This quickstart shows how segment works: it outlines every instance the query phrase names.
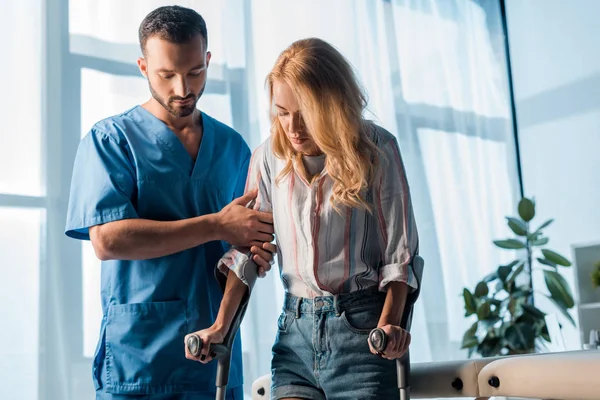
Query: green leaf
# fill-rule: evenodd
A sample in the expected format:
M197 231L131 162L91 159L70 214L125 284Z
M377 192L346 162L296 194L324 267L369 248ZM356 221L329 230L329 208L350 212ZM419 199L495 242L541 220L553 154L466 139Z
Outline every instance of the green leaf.
M535 326L535 323L540 320L538 320L533 317L525 312L524 312L522 308L521 309L521 314L515 321L515 323L521 323L530 324L531 326Z
M535 246L541 246L545 245L549 242L549 238L547 237L541 237L543 238L536 239L531 241L531 244Z
M530 221L534 218L535 214L535 206L532 200L531 200L527 198L522 198L519 203L518 206L518 211L519 215L525 222L529 222Z
M493 243L497 246L504 249L522 249L526 248L526 246L523 242L516 239L508 239L504 240L495 240Z
M506 217L508 221L508 225L513 232L517 235L520 236L527 236L528 232L527 224L525 223L521 220L514 218L510 217Z
M479 298L486 296L489 292L489 289L486 283L482 281L477 284L474 295Z
M557 268L557 264L554 263L550 261L543 258L537 258L538 262L539 262L544 265L549 266L555 269Z
M559 309L568 321L574 326L576 326L576 325L574 320L565 307L557 302L552 297L545 295L549 300L553 302L555 306Z
M499 316L493 316L491 315L486 318L480 321L478 321L484 329L486 331L487 331L492 328L501 320Z
M541 232L542 230L548 226L554 221L553 219L549 219L549 220L545 222L536 229L535 233Z
M547 249L543 249L541 250L544 255L546 259L559 265L567 267L571 266L571 262L567 259L561 255L551 250Z
M475 335L476 332L478 327L478 321L475 321L472 325L467 331L466 333L468 333L472 336Z
M509 276L506 281L507 284L511 284L514 283L518 275L520 275L523 271L525 267L524 264L521 264L520 266L513 270L511 274Z
M469 348L477 346L479 343L477 338L475 334L477 330L478 323L476 321L465 333L463 336L462 345L461 344L461 349Z
M484 340L478 347L477 351L484 357L489 357L499 355L503 347L502 339L498 337L491 337L487 336Z
M538 320L540 319L544 319L546 315L546 314L534 306L530 304L522 304L523 311L528 314L532 316L533 318Z
M461 345L461 349L474 347L478 345L479 343L477 338L475 334L476 334L478 326L478 322L476 321L465 333L463 336L462 344Z
M565 280L558 272L545 270L543 272L546 285L554 301L563 306L564 308L569 309L574 306L574 300L572 295L568 284Z
M506 279L512 270L510 267L504 266L502 266L498 268L497 272L499 279L503 282L505 282Z
M471 336L469 337L464 337L461 345L461 349L463 349L475 347L479 344L477 337Z
M534 232L527 235L527 239L529 239L531 241L537 240L543 234L540 232Z
M513 267L518 264L524 262L521 260L516 260L506 265L502 266L499 267L496 272L499 279L504 283L506 279L512 270Z
M534 329L531 325L524 323L518 323L506 329L506 339L509 345L513 350L522 351L531 351L534 349L535 333Z
M477 309L475 298L474 298L472 293L466 288L464 288L463 293L464 300L465 304L465 308L466 312L465 316L469 316L476 313L476 309Z
M490 303L484 301L484 302L481 303L477 309L477 316L479 320L483 320L489 316L491 310Z

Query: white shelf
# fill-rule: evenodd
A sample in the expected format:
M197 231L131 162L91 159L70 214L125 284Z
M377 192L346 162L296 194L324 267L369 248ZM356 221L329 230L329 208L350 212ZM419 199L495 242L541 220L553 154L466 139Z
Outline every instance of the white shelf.
M583 303L579 305L579 308L583 310L590 309L600 309L600 302L595 302L597 303Z

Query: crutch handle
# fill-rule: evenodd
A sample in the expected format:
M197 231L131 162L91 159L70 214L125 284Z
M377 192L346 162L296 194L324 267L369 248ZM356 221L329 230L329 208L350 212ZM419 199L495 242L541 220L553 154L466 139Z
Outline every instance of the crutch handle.
M380 355L384 352L385 348L387 347L388 339L387 335L383 329L379 328L376 328L371 331L369 335L368 340L373 349Z
M197 334L193 334L187 337L186 344L188 350L193 356L198 357L201 352L203 341ZM221 344L211 344L209 347L209 354L215 354L212 358L216 360L220 359L229 353L228 349L225 345Z

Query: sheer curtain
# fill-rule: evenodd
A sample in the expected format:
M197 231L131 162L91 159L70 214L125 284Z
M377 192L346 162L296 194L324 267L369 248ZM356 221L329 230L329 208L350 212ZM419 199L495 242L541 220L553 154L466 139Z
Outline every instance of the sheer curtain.
M50 106L60 107L64 129L48 132L48 140L56 139L70 150L64 154L64 165L72 165L73 148L95 122L147 100L149 88L134 64L139 52L136 29L146 13L163 4L178 4L196 9L207 21L212 58L206 90L198 107L238 130L253 148L267 138L269 130L264 79L280 51L296 39L315 35L332 43L352 62L370 98L368 115L397 136L408 173L420 236L420 251L426 262L422 296L414 314L412 356L414 361L445 360L467 356L459 349L462 333L470 324L465 320L461 296L463 286L471 286L508 257L493 248L491 240L508 234L502 217L513 211L517 196L517 178L500 11L497 1L453 0L309 0L297 1L257 0L196 0L167 2L160 0L46 0L60 8L66 27L55 21L57 28L63 29L60 70L64 101ZM45 203L20 214L6 207L19 204L0 193L1 274L14 259L26 264L33 271L26 285L33 303L20 303L18 312L6 303L0 309L9 316L27 312L34 327L56 316L44 315L35 304L38 294L59 294L55 309L61 322L54 335L39 341L54 352L55 358L39 367L36 352L41 358L46 350L36 347L16 364L0 361L0 397L26 399L92 399L91 359L98 336L100 319L99 265L89 245L64 241L64 250L48 260L48 280L38 280L45 242L39 236L62 235L61 227L45 232ZM270 354L283 294L276 270L257 284L242 330L247 392L255 378L269 372ZM38 195L37 186L23 189L0 173L0 192ZM38 368L45 378L25 396L14 378L35 375ZM16 336L0 341L0 360L20 349ZM48 218L63 219L65 199L47 210ZM66 281L60 278L63 265L74 265ZM63 166L59 178L69 184L70 170ZM24 22L25 16L14 12L4 19ZM17 246L38 249L24 257ZM23 172L26 179L34 179L33 172ZM33 130L39 129L34 118L30 120ZM10 139L3 131L0 143Z

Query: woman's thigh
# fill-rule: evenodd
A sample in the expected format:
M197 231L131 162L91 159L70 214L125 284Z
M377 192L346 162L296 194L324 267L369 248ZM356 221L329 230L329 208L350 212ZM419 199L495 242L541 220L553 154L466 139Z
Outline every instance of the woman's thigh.
M323 391L319 388L317 380L314 374L315 356L312 333L314 324L314 314L304 314L297 319L293 313L283 312L279 318L277 338L273 347L272 374L271 399L279 400L286 399L319 400L326 400Z
M328 400L356 399L369 400L385 400L399 398L399 392L397 386L396 361L387 360L370 352L368 341L368 336L371 330L377 327L381 310L380 306L354 310L344 311L339 317L332 316L328 321L327 328L327 340L329 344L329 355L322 363L319 375L319 380Z

